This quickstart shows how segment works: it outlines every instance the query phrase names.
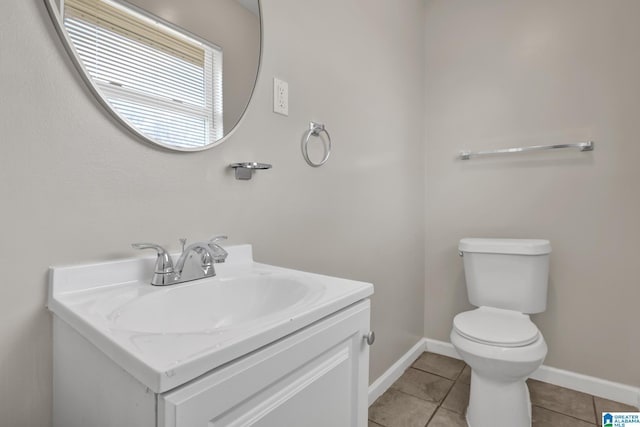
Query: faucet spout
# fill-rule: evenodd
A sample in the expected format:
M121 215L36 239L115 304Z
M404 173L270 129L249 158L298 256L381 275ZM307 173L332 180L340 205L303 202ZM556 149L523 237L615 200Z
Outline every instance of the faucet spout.
M182 275L187 260L192 252L200 256L202 261L201 262L202 265L210 265L212 261L215 257L210 247L207 243L197 242L191 244L184 249L181 255L175 265L175 269L177 274Z

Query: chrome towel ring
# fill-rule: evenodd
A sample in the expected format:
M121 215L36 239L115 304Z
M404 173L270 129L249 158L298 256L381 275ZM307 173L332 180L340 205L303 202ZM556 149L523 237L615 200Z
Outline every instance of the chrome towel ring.
M317 123L312 121L309 125L309 129L306 131L301 144L302 154L307 164L313 167L318 167L323 165L328 159L331 153L331 139L330 135L323 124ZM325 149L325 154L322 160L318 163L313 162L308 155L308 144L311 136L319 137L322 133L326 134L327 138L327 143Z

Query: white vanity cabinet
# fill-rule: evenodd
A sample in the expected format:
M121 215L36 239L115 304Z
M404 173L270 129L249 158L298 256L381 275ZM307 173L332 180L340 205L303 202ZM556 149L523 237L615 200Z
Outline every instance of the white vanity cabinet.
M343 426L364 427L367 423L368 349L363 337L369 329L369 304L368 299L282 340L253 353L177 389L158 396L159 427L259 426L266 427L304 426L311 427Z
M369 347L365 338L369 334L371 284L255 263L249 244L227 248L229 255L227 262L216 267L217 277L164 287L150 286L148 274L153 271L153 259L133 259L90 265L51 268L48 306L53 315L53 427L201 427L236 426L277 427L367 427Z
M367 423L367 398L369 349L363 337L369 330L370 302L366 299L294 333L165 393L154 393L123 370L61 320L55 319L54 328L54 427L196 427L235 426L286 427L291 426L320 427L365 427Z

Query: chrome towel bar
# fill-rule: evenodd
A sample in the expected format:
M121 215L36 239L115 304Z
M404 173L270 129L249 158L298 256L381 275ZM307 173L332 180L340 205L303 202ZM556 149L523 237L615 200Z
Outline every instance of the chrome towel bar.
M592 140L587 142L566 144L546 145L510 148L484 151L461 151L458 158L462 160L468 160L473 157L477 157L489 155L519 153L524 152L566 148L577 148L581 151L593 151L595 144Z

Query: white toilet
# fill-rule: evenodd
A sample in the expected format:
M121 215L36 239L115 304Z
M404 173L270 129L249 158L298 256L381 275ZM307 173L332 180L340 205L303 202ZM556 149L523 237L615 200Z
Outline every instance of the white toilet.
M543 312L546 308L549 265L550 244L548 240L526 239L488 239L466 238L459 242L459 251L463 258L469 302L479 308L458 314L454 319L450 338L452 343L462 358L472 369L470 396L466 417L469 427L531 427L531 406L528 388L525 382L529 375L541 365L547 353L547 346L538 328L531 321L528 314Z

